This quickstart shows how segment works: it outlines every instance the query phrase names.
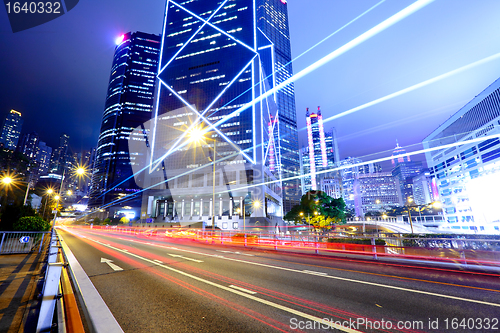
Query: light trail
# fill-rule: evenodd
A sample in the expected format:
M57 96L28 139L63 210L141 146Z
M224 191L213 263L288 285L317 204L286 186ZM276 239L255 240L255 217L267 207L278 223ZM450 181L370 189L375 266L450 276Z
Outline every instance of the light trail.
M251 107L277 92L278 90L282 89L313 71L317 69L374 36L383 31L433 2L435 0L417 0L417 1L390 17L362 34L337 49L289 78L273 88L218 121L214 126L219 126L241 112Z
M406 153L405 154L397 155L399 157L404 157L416 155L438 150L441 150L453 147L461 146L465 144L485 141L486 140L500 137L500 133L496 134L468 140L461 141L457 142L436 147L428 148ZM345 165L325 170L320 171L316 171L316 174L321 174L336 171L357 167L372 163L377 163L391 160L395 157L391 155L391 156L371 160L353 164ZM239 190L249 188L286 181L297 179L304 177L311 176L311 173L309 173L300 175L281 179L280 180L264 182L262 183L239 187L231 189L231 191ZM220 194L225 193L230 191L226 190L224 191L218 192L215 194Z
M334 51L283 82L239 109L226 116L212 126L215 128L242 111L252 106L275 93L289 84L301 78L311 72L319 68L325 64L358 45L386 29L434 1L435 0L419 0L400 11L354 39ZM319 45L329 38L334 35L378 6L386 0L383 0L372 7L315 45L300 55L299 57L303 55ZM150 161L148 165L136 173L111 188L98 196L101 197L141 172L151 167L153 164L161 162L166 156L162 156L154 161ZM155 141L157 127L155 121L153 135L153 146ZM109 205L104 205L98 209L109 207ZM183 144L177 148L181 148L188 143Z
M475 67L500 58L500 52L491 56L487 57L475 62L427 80L414 85L393 93L372 101L359 106L340 113L336 115L327 118L322 121L327 122L353 113L364 109L407 93L431 84Z

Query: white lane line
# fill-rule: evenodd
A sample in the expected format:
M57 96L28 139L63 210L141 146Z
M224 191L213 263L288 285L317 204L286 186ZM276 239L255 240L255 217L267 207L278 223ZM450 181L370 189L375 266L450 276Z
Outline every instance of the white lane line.
M184 259L200 263L204 262L202 260L192 259L193 258L183 257L182 255L182 259Z
M359 280L351 279L328 275L325 276L327 278L334 279L349 282L362 284L408 292L439 297L473 303L486 305L496 307L500 307L500 304L465 298L429 292L382 284ZM276 269L304 274L308 274L303 271L295 269L289 268L270 265L256 262L252 262L240 259L226 257L218 255L215 255L182 249L175 249L177 250L189 253L208 256L227 260L237 262L249 264L257 266L272 268ZM168 248L169 247L158 245L160 247Z
M232 251L217 250L216 250L218 252L228 253L232 253Z
M230 285L229 287L245 292L251 294L256 294L258 293L244 288L242 288L234 285Z
M313 321L320 322L324 325L346 332L351 333L362 333L359 331L344 327L338 327L334 322L326 321L319 317L313 316L303 312L260 298L239 290L216 283L171 267L158 263L153 260L148 259L130 252L126 252L121 249L108 245L108 247L117 251L123 252L129 255L148 262L193 279L207 284L233 293L273 307L310 320ZM104 244L99 242L94 240L94 241L100 244Z
M500 307L500 304L465 298L435 293L411 289L400 287L365 281L345 278L334 276L328 275L324 275L325 278L327 278L356 283L391 289L420 294L451 299L467 302L497 307ZM194 254L209 256L236 262L244 263L253 265L258 266L299 273L304 274L310 274L300 270L289 268L270 265L256 262L252 262L240 259L226 257L218 255L215 255L182 249L177 249L181 251ZM161 245L158 246L162 247Z
M201 260L194 259L186 257L185 257L181 255L167 253L168 255L173 257L180 258L196 262L200 263L204 261Z
M155 259L154 261L160 263L164 263L162 261L158 260Z
M303 272L308 274L317 275L324 276L329 274L322 272L311 271L307 270L303 270Z

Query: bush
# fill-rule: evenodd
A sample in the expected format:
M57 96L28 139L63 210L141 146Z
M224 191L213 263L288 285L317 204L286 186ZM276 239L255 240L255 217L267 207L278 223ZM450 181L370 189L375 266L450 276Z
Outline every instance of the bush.
M51 227L50 222L48 222L44 220L39 216L28 216L24 217L21 217L18 221L14 223L13 228L14 230L19 231L46 231L50 230Z
M328 238L327 241L329 243L339 243L356 244L367 245L371 245L371 239L367 238L360 239L348 238ZM385 240L381 239L375 239L375 245L386 245L386 244Z
M100 218L97 217L93 219L93 224L95 225L99 225L101 222Z

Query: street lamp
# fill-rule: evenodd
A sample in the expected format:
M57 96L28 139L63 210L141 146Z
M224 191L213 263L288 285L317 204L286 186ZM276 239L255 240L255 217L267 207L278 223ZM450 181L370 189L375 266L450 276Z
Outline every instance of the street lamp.
M417 205L406 205L409 216L410 223L411 229L412 234L413 232L413 226L411 218L411 208L427 207L431 206L436 209L438 209L442 207L442 205L440 201L435 201L429 204ZM412 198L408 198L408 202L410 203L414 200ZM420 208L419 210L419 215L420 213Z
M212 237L215 231L215 184L216 150L216 142L215 138L209 139L204 136L205 133L202 128L198 127L193 127L188 133L191 141L196 144L206 140L212 140L214 145L213 150L214 150L213 161L212 160L213 166L213 173L212 180L213 184L212 207Z
M1 183L7 188L6 191L6 196L7 198L8 189L9 189L11 185L17 186L17 184L22 183L26 183L15 179L15 177L8 174L1 178ZM29 191L31 184L30 182L26 182L27 186L25 193L23 204L23 206L26 205L27 200Z

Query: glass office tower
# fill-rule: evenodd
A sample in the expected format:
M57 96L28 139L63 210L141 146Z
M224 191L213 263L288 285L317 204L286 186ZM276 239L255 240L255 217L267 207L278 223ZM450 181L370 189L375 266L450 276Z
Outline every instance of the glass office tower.
M23 120L21 117L21 113L12 109L5 119L2 127L2 131L0 135L0 144L2 144L5 149L14 150L16 149L19 139L23 122Z
M160 36L138 32L123 34L117 41L111 72L100 134L98 140L95 162L92 177L89 202L89 207L94 208L112 204L121 198L127 197L126 205L135 206L131 201L135 197L127 195L137 193L140 188L136 185L132 172L132 167L139 159L146 159L146 155L139 151L129 152L128 147L129 140L142 140L132 133L135 127L139 126L150 119L153 111L156 73L157 73L160 47ZM140 207L140 196L136 196L136 206Z
M244 215L247 225L278 225L283 212L283 195L281 179L298 163L297 134L293 88L289 86L277 92L271 89L291 75L290 50L286 5L278 0L257 1L247 0L228 1L194 0L185 2L167 1L158 78L160 82L155 118L145 126L153 132L148 138L151 154L148 181L143 184L149 190L143 198L143 217L189 223L204 222L211 226L213 221L222 229L241 229ZM141 150L138 143L132 150Z

